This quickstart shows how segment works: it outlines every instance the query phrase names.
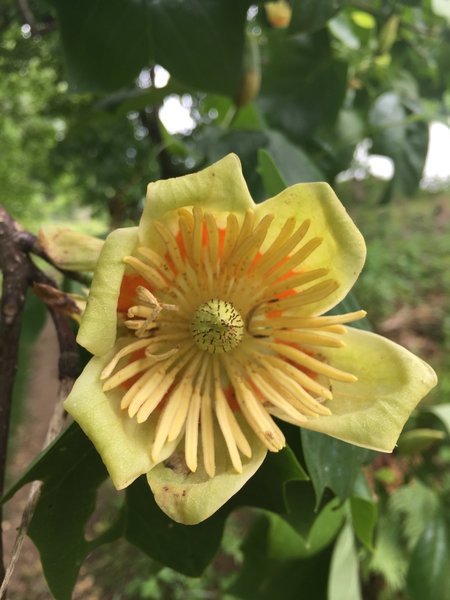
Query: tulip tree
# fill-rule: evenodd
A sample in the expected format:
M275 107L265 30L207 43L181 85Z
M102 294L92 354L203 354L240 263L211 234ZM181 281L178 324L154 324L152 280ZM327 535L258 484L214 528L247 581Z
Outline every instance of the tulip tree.
M242 529L232 574L216 580L217 595L252 600L304 598L449 600L450 523L448 482L442 472L449 459L450 403L417 405L437 383L433 369L413 353L372 331L369 306L360 307L351 290L364 265L366 250L362 235L334 191L338 174L357 169L355 150L363 143L392 160L394 175L378 195L380 203L417 192L427 154L429 122L447 117L449 49L440 41L450 36L450 11L446 2L302 0L251 3L237 0L97 0L47 0L43 2L7 2L4 18L6 33L0 59L5 75L0 94L6 118L0 128L10 153L0 167L5 207L0 213L0 264L3 276L0 334L0 491L5 504L27 483L34 482L12 554L0 596L11 586L23 536L28 535L38 549L49 591L58 600L72 598L82 562L96 549L108 555L108 570L116 563L114 544L125 542L171 573L169 580L189 587L191 578L202 578L197 593L208 594L215 562L234 526ZM43 320L43 307L47 307L58 333L60 392L45 447L18 479L5 487L4 478L13 386L18 359ZM160 110L174 95L190 112L192 127L174 134ZM42 226L37 236L25 229L43 218L75 221L86 210L93 221L86 227L54 222ZM95 512L102 528L87 538L85 528ZM149 597L164 597L156 568ZM108 490L107 515L95 504L103 489ZM15 396L23 373L19 363ZM402 481L391 479L402 468Z

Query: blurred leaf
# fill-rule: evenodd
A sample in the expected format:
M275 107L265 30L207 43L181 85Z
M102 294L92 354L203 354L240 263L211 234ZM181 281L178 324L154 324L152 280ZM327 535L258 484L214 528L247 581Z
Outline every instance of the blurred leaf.
M329 37L325 30L312 35L302 35L288 36L270 35L268 41L268 54L263 75L262 88L258 102L270 126L281 130L290 138L301 142L305 137L310 136L318 126L329 127L334 123L345 96L347 81L347 67L346 63L334 57L330 46Z
M394 161L395 171L391 191L411 195L416 191L422 176L424 166L428 148L428 124L418 119L420 112L420 108L411 102L407 104L394 92L386 92L378 97L370 109L369 120L374 129L372 152L391 157Z
M263 181L264 188L268 197L273 197L285 189L286 185L271 155L264 149L260 149L258 152L258 169Z
M353 532L351 525L347 523L342 530L333 549L330 572L328 583L328 600L362 600L359 576L359 567Z
M377 521L378 510L376 505L372 501L357 497L352 497L350 500L352 520L355 533L360 541L365 545L368 550L373 550L373 539L375 528Z
M388 507L389 512L400 522L403 536L407 543L409 548L415 546L419 538L428 525L430 519L435 517L439 513L440 505L440 501L437 491L418 480L413 480L407 485L401 487L390 497Z
M267 150L278 169L281 176L285 182L285 187L302 182L311 182L324 181L325 177L315 165L305 152L299 146L291 143L282 133L268 129L267 133L268 141Z
M272 130L247 130L235 129L226 132L210 130L208 135L203 138L209 161L213 162L229 152L234 152L238 154L242 162L244 175L254 200L259 201L276 194L287 186L301 182L322 181L326 178L317 168L305 152L297 145L289 141L282 133ZM267 155L260 156L265 150ZM279 175L274 175L276 170Z
M450 436L450 403L444 403L446 404L441 404L433 406L428 408L429 412L435 415L442 423L445 427Z
M80 0L75 4L70 0L50 0L57 13L70 82L77 91L111 91L128 84L138 75L141 69L150 65L153 61L163 66L180 81L196 88L234 96L237 90L241 79L241 67L244 44L244 27L248 2L205 0L194 2L181 2L177 0L145 0L138 2L131 0Z
M439 514L430 520L413 550L407 576L407 590L411 600L450 600L450 548L447 529L443 516Z
M303 32L314 31L324 26L327 21L345 4L345 0L293 0L291 4L293 9L290 27L290 31L295 32Z
M378 513L378 506L373 499L373 495L369 487L366 478L361 472L356 480L350 502L351 515L354 531L359 540L371 551L374 549L373 542Z
M405 576L408 566L409 558L403 543L402 542L402 527L385 512L381 513L377 524L375 546L373 554L370 561L370 570L377 574L381 574L386 582L387 586L390 590L396 591L403 588Z
M218 548L221 540L225 521L228 511L222 510L216 513L205 521L195 526L183 525L176 523L163 513L155 503L152 492L144 478L140 478L127 488L126 517L126 523L125 536L128 541L138 547L148 555L158 561L176 570L193 577L200 575L212 559Z
M370 451L352 445L323 434L302 429L301 433L303 450L307 468L315 490L317 503L319 504L326 487L330 488L338 497L344 500L350 496L361 465L370 457Z
M445 432L429 428L418 428L402 433L398 441L398 450L400 454L409 455L419 454L433 446L436 442L445 438L446 436Z

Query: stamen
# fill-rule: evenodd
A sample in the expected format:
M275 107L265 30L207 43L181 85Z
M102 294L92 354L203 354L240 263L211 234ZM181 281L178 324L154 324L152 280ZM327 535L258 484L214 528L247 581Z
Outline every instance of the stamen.
M297 342L303 345L307 345L331 347L337 348L346 346L343 341L331 335L320 333L316 331L311 332L294 330L281 330L274 329L267 331L274 339L289 342Z
M202 399L200 417L203 460L205 470L210 477L214 477L215 473L215 455L214 432L214 428L212 406L212 393L211 386L213 378L212 368L210 364L205 380L205 386Z
M267 369L267 364L266 369L260 372L261 376L276 389L280 389L289 397L292 404L298 408L301 413L312 416L319 414L326 416L331 415L331 411L324 405L319 402L314 398L300 385L293 378L288 376L281 370L272 371ZM270 396L267 400L271 401Z
M139 359L129 364L117 372L106 381L105 382L102 387L103 391L109 391L119 386L139 373L154 364L154 359L149 357Z
M236 216L232 213L230 213L227 218L227 223L222 253L220 262L221 266L223 265L227 266L227 262L230 255L235 246L238 237L239 231L239 224Z
M205 213L205 223L207 231L208 237L208 249L210 260L211 265L214 270L216 269L219 256L219 237L218 228L216 222L214 218L210 213Z
M339 315L321 316L303 317L289 316L277 317L270 320L270 324L274 327L299 328L320 328L332 325L352 322L360 319L366 316L366 311L360 310L355 312Z
M252 451L250 446L236 419L223 391L221 379L220 366L217 358L215 356L213 360L214 374L214 381L216 404L216 414L230 454L235 451L231 447L236 447L245 456L249 458L252 456ZM241 464L239 457L239 464Z
M154 226L156 230L165 244L167 250L170 257L173 262L179 274L184 271L185 264L181 255L179 247L177 242L171 231L160 221L154 221Z
M266 310L270 311L275 310L279 310L283 311L297 309L308 304L314 303L325 298L334 292L339 286L338 282L333 280L325 280L303 291L299 292L292 296L279 300L271 305L267 306Z
M279 408L286 414L295 420L299 425L308 420L302 413L293 406L293 404L286 400L286 398L280 395L274 387L272 386L259 375L256 373L252 373L252 382L260 391L268 403L270 403Z
M128 344L118 351L114 357L103 370L100 376L100 380L104 380L108 378L111 374L120 360L124 357L145 347L149 345L150 341L147 339L143 340L139 340ZM117 341L120 343L121 339Z
M266 273L276 266L288 256L291 251L300 243L305 236L310 226L310 220L305 220L293 234L287 240L281 236L282 231L263 255L256 267L255 271ZM288 230L287 222L285 226Z
M284 373L299 384L300 388L307 390L326 400L331 400L333 397L332 392L327 388L323 386L314 379L298 368L291 365L279 357L266 355L264 358L260 359L260 363L264 365L269 372L276 370L276 373L280 371Z
M185 459L188 467L193 472L197 471L198 457L198 440L199 426L200 410L202 399L202 394L207 367L211 366L205 356L193 391L186 421L185 438Z
M272 297L287 291L296 289L297 288L326 275L329 273L329 269L325 268L321 268L301 273L296 273L277 283L273 284L270 288L271 295Z
M313 238L281 264L277 265L271 274L267 276L266 283L271 283L298 267L321 245L323 238L315 237L317 238Z
M138 273L148 281L150 285L163 289L167 287L167 283L156 270L152 267L146 264L137 258L130 256L126 256L123 258L123 262L134 269Z
M256 399L255 394L246 384L239 373L237 366L229 360L224 360L223 363L234 388L236 393L236 397L242 412L255 433L266 446L269 450L278 451L285 446L285 439L283 434L262 405L260 401Z
M194 267L198 268L200 267L203 232L203 213L201 209L197 207L193 207L194 226L192 238L192 262Z
M317 373L319 373L338 381L352 383L357 381L357 377L352 374L333 367L320 360L314 358L303 352L297 348L284 344L269 342L264 341L266 340L257 340L258 343L268 347L285 357Z

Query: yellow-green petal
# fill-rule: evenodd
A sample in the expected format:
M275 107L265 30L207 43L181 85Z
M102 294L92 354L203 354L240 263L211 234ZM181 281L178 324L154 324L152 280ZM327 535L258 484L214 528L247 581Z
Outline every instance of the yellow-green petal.
M47 254L59 268L78 271L94 271L103 245L104 241L93 236L85 234L67 227L51 224L46 224L41 227L38 233L38 241Z
M142 218L139 227L139 235L140 241L149 244L154 236L152 222L162 218L165 214L183 207L196 206L205 210L244 213L249 208L255 207L243 175L240 160L235 154L230 154L219 161L199 172L180 177L157 181L149 184L147 190L147 197Z
M334 306L347 295L360 273L365 261L366 249L363 237L330 186L325 183L304 183L291 186L276 196L257 206L256 213L261 217L267 214L273 214L275 218L265 242L265 248L272 242L288 218L295 217L299 225L305 220L311 221L304 243L316 237L322 238L322 242L303 263L300 269L307 270L326 267L329 271L327 278L337 280L339 288L326 297L295 310L296 314L302 315L321 314Z
M109 392L107 397L102 390L100 380L100 373L114 355L109 352L105 357L95 357L91 359L78 379L64 404L65 409L77 422L95 446L105 465L116 488L123 489L132 483L136 478L150 470L156 464L150 459L151 447L154 436L154 424L151 420L139 425L134 419L130 419L126 411L120 410L120 400L124 391ZM161 454L161 460L165 459L173 450L178 442L174 442L171 446L167 446Z
M345 340L346 346L338 349L325 348L322 352L333 366L350 372L358 377L358 382L354 383L333 382L333 400L326 402L333 415L308 421L304 426L309 429L325 433L350 443L380 451L391 452L395 446L406 421L417 404L437 383L436 375L430 366L404 348L385 338L369 332L349 328Z
M225 444L221 442L218 433L216 447L216 475L211 479L204 470L201 455L199 459L199 467L195 473L189 472L184 462L182 454L175 454L164 463L160 463L148 473L147 479L156 501L162 511L175 521L187 525L194 525L203 521L213 514L241 489L244 484L250 479L261 465L268 451L246 427L245 434L250 443L253 453L251 458L244 460L242 473L236 473L231 466L228 459Z
M123 257L132 253L137 243L138 227L116 229L107 237L99 258L89 294L86 310L83 316L77 339L78 343L95 355L100 356L112 349L116 341L117 325L117 304L119 296L121 283L125 269Z

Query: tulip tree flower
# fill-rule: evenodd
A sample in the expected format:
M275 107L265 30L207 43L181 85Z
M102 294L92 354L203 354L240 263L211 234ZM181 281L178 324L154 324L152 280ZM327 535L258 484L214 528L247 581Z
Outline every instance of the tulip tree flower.
M123 489L144 473L160 508L173 519L184 524L195 524L207 518L237 492L262 464L267 451L278 452L287 443L278 422L284 421L361 446L390 453L408 417L421 398L436 384L435 374L428 365L403 348L383 337L346 326L365 315L364 310L332 317L325 314L346 296L362 269L366 253L363 238L330 187L324 183L297 184L256 206L248 191L237 156L231 154L202 172L150 184L140 226L115 230L107 239L98 262L77 341L94 354L64 405L98 449L117 489Z

